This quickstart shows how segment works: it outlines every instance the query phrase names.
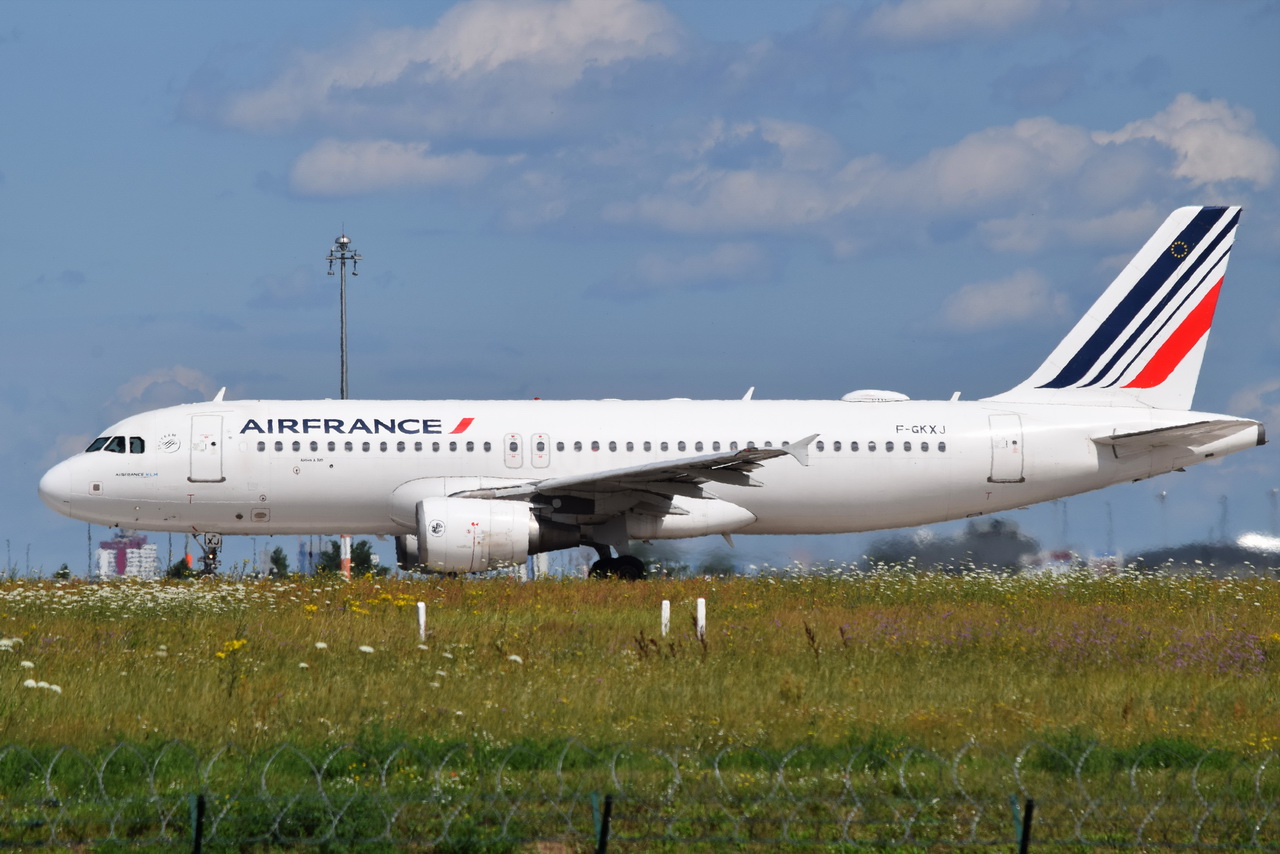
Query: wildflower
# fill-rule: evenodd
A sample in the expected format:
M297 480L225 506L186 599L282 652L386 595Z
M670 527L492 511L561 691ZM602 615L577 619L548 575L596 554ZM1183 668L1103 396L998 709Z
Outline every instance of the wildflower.
M518 655L512 654L507 657L507 660L519 664L523 664L523 659Z
M31 669L35 667L34 663L28 660L23 660L20 664L20 666L27 669Z
M301 669L308 669L309 665L305 662L300 662L297 666Z
M59 685L55 684L48 685L49 690L56 694L61 695L62 689Z
M34 688L38 687L38 683L33 679L27 679L22 683L23 687L30 688Z
M432 683L428 683L430 687L434 688L438 688L437 689L441 687L441 683L437 682L430 682Z
M372 653L376 650L371 646L366 645L362 645L357 649L364 653Z
M443 677L447 676L446 672L441 670L437 670L435 673L436 676Z
M324 650L328 648L328 644L322 641L317 641L314 646L318 650Z
M450 659L453 659L454 657L451 653L445 652L446 653L442 653L443 657Z

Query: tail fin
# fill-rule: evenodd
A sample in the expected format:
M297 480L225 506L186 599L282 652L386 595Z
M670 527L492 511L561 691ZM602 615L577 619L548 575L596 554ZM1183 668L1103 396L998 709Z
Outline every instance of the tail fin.
M1012 390L988 399L997 401L1132 406L1185 410L1191 406L1215 308L1241 211L1240 207L1184 207L1173 212L1033 375Z

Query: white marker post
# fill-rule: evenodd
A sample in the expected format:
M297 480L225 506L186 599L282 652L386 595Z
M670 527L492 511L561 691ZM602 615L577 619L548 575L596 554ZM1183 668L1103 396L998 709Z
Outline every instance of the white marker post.
M670 600L664 599L661 604L661 635L664 637L668 636L670 623Z
M696 601L696 633L699 641L705 640L706 628L706 602L705 598L698 598Z
M420 600L417 604L418 622L420 641L425 641L426 629L426 603Z

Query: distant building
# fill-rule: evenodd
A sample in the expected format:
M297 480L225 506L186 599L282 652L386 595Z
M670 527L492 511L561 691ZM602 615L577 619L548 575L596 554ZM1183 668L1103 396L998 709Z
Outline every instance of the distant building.
M100 580L106 580L120 578L136 578L150 580L159 577L157 545L148 543L145 535L122 531L109 540L101 542L96 554L97 576Z

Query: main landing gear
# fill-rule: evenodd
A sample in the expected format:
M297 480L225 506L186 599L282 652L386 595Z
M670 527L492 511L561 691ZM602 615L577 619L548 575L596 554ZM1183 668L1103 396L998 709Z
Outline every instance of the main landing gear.
M609 546L595 546L600 556L598 560L593 563L589 570L589 578L608 578L612 577L624 580L641 580L645 579L646 569L645 564L638 558L632 555L620 555L616 557L610 556Z

